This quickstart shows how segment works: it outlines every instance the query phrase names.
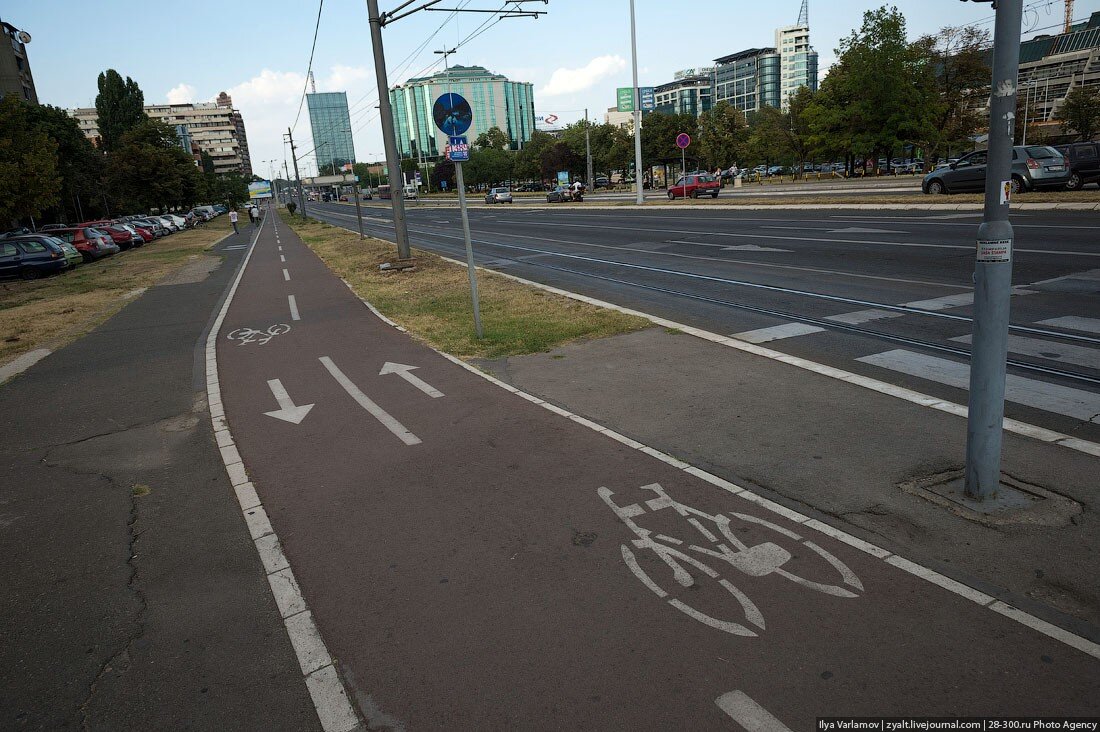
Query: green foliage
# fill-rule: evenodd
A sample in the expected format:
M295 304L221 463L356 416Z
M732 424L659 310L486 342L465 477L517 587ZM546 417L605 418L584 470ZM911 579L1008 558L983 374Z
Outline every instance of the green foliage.
M645 115L642 124L641 140L643 163L645 167L673 162L680 162L681 152L675 143L678 133L686 133L692 137L694 143L688 150L688 157L693 158L697 153L696 141L698 137L696 117L688 114L674 114L652 113Z
M491 185L500 183L511 178L513 174L515 154L506 150L490 147L471 151L470 160L463 164L464 182L468 185L475 185L482 184Z
M144 96L137 84L129 76L124 80L118 72L113 69L109 69L100 74L97 81L99 91L95 103L98 116L98 127L104 151L113 151L121 144L122 136L148 117L144 113Z
M13 94L0 99L0 226L5 226L10 222L28 217L40 217L43 211L57 205L62 188L57 156L58 144L44 132L34 126L26 104Z
M103 172L103 157L82 133L76 120L68 115L63 109L47 105L28 105L26 109L28 124L45 135L57 144L58 171L61 181L60 195L57 205L44 212L46 216L62 222L74 222L90 218L98 208L97 200L101 188Z
M1084 140L1090 140L1100 127L1100 91L1095 87L1078 87L1068 93L1063 104L1058 113L1058 118L1069 128L1076 132Z
M478 135L474 142L474 147L482 150L491 149L504 150L508 148L510 142L507 134L498 127L494 126L488 130Z
M748 144L751 157L768 165L774 165L781 159L789 155L788 141L785 130L786 126L786 116L779 109L767 106L752 115Z
M701 114L698 121L698 154L707 169L727 168L744 157L747 148L748 130L744 114L724 100Z
M139 211L191 206L206 197L206 184L192 156L176 145L174 132L167 124L147 118L122 135L115 150L107 156L107 188L111 199L119 210Z
M450 192L456 190L455 173L455 164L449 160L443 159L436 163L430 175L431 188L437 190L441 190L443 181L447 181L447 188Z

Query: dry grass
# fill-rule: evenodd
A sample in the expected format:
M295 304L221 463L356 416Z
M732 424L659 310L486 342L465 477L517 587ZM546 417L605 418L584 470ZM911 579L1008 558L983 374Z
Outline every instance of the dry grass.
M0 282L0 364L35 348L57 348L85 334L109 318L129 301L128 294L155 283L189 261L197 258L231 229L227 216L220 216L199 229L182 232L151 242L143 247L79 266L76 270L30 282L9 280Z
M478 341L474 332L467 270L426 251L413 250L418 263L414 271L381 273L377 266L394 258L394 245L375 239L359 240L358 235L328 224L288 217L281 211L283 218L334 272L349 282L356 293L413 334L436 348L463 358L492 358L545 351L571 341L604 337L650 327L650 321L579 302L479 270L478 279L484 338Z

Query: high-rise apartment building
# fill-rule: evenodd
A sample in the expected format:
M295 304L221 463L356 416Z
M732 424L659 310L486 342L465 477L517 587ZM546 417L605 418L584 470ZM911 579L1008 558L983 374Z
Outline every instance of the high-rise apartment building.
M0 98L12 94L27 102L37 105L38 101L25 45L30 41L30 35L6 22L0 21L0 30L4 37L0 45Z
M810 27L806 24L783 27L775 30L775 47L779 55L780 75L780 106L785 112L788 108L790 96L803 86L809 87L812 92L818 89L818 54L810 47Z
M245 127L242 115L239 111L233 108L232 97L222 90L215 102L218 107L231 110L231 118L236 129L238 140L240 144L240 153L242 160L242 169L245 176L251 177L253 173L251 163Z
M314 151L319 175L337 174L344 165L356 162L352 136L350 116L346 92L314 92L306 95L313 139Z
M448 142L447 136L436 128L432 115L433 106L438 97L449 92L461 95L471 104L472 122L467 136L471 143L480 134L496 126L507 135L512 149L519 149L530 139L535 127L535 119L532 83L516 82L477 66L455 66L429 77L415 78L389 89L398 146L401 156L430 158L440 156Z

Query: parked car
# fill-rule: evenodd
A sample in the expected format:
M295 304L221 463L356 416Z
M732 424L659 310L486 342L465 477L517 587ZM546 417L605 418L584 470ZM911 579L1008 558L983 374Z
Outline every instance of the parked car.
M160 238L168 233L163 224L153 219L139 218L130 222L132 226L142 231L148 232L155 238Z
M65 229L51 230L51 234L71 244L81 253L86 263L118 252L119 248L107 234L93 227L73 227Z
M595 176L593 183L593 189L601 188L605 188L611 185L609 178L605 176Z
M575 200L579 202L583 200L583 196L574 196L572 189L566 186L557 185L547 193L547 203L560 202L571 202Z
M83 256L73 245L60 238L53 236L47 237L55 244L61 248L67 261L69 269L73 269L83 263Z
M1090 182L1096 182L1100 185L1100 143L1094 142L1079 142L1055 147L1064 157L1071 173L1065 187L1069 190L1079 190L1086 184Z
M1046 189L1061 189L1066 186L1070 176L1065 160L1057 150L1048 146L1014 146L1011 170L1011 189L1013 194L1026 191ZM985 187L987 151L981 150L966 155L946 167L938 168L925 176L922 182L922 189L926 194L954 193L968 191L983 191Z
M493 188L485 195L485 200L486 204L504 203L513 204L513 197L511 191L507 188Z
M126 228L120 224L113 224L102 227L98 227L101 231L105 231L119 248L124 251L136 246L140 246L145 242L140 236Z
M18 276L26 280L37 279L42 276L59 272L66 269L69 265L62 248L49 241L48 237L36 237L32 235L0 239L0 275L5 277Z
M165 214L161 217L167 219L173 223L176 228L175 231L182 231L189 227L185 218L175 214Z
M131 221L121 225L135 234L142 239L142 245L151 241L155 238L154 234L149 229L138 226L134 221Z
M669 200L688 197L696 199L707 194L713 198L717 198L721 188L719 181L710 174L702 173L691 173L686 176L680 176L676 183L668 188L667 193Z
M199 206L193 209L196 213L205 214L208 220L215 218L218 214L218 213L214 206L207 205L203 206Z
M45 231L57 229L67 228L68 225L64 224L47 224L40 227L39 228L40 231Z

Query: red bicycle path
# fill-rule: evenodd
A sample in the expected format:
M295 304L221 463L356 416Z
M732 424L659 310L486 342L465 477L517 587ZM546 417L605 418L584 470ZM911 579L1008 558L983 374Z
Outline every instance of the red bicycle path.
M736 690L791 729L809 729L820 716L1100 715L1100 660L649 455L518 396L472 373L377 318L276 216L268 215L218 336L218 368L225 413L248 471L350 696L371 728L562 729L755 729L751 705L739 716L716 705L717 698ZM752 623L732 593L702 571L684 588L599 495L604 486L616 505L646 507L654 483L686 507L730 518L735 537L749 547L774 543L793 555L782 569L824 583L842 585L840 573L802 542L751 519L762 519L815 544L850 567L863 589L848 585L853 598L823 594L771 571L753 577L727 562L693 553L756 604L764 627ZM636 522L656 534L703 545L701 532L672 509L642 508ZM267 382L278 379L296 405L315 404L299 425L266 415L279 407ZM756 635L736 635L711 626L670 605L669 598L714 617L738 622ZM370 414L334 376L335 370L416 439ZM445 396L434 398L397 374L379 373L387 362L416 366L415 375ZM227 338L241 327L265 330L278 323L291 327L265 343ZM627 567L623 546L668 597L662 599ZM292 294L301 319L293 321L287 300Z

